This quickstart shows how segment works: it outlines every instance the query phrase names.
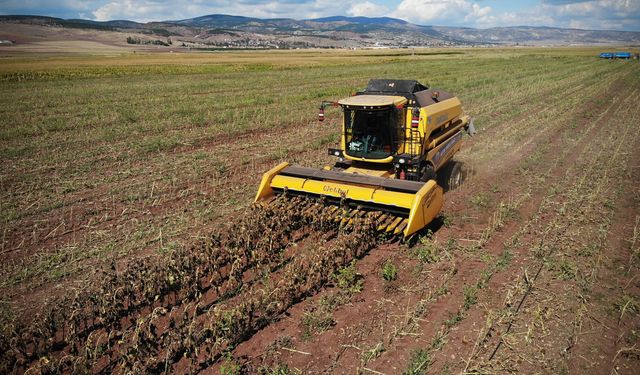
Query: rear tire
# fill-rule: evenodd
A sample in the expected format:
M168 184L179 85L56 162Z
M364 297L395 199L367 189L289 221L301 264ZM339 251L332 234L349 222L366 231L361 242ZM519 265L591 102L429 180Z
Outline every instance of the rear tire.
M450 191L455 190L460 187L465 177L464 171L460 162L450 161L442 170L441 175L439 179L439 183L443 187L445 191Z

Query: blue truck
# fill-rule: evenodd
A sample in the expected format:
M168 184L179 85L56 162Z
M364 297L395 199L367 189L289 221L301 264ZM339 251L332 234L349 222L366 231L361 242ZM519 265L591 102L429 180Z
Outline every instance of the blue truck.
M630 59L632 58L632 54L629 52L615 52L614 54L614 58L619 59Z

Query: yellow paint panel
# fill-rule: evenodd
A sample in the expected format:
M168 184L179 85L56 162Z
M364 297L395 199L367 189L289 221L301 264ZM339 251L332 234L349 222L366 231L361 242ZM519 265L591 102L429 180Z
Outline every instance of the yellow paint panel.
M461 103L457 96L449 99L421 108L421 120L425 120L423 124L421 121L422 128L425 129L425 133L429 134L437 128L448 122L456 119L461 115L462 111Z
M443 190L434 180L430 180L417 192L413 201L408 220L408 224L404 231L405 238L423 228L435 218L441 210L443 203Z
M382 159L371 159L359 157L353 157L345 153L344 158L349 160L356 161L365 161L373 163L377 163L381 164L385 163L387 164L392 162L394 156L390 156L386 158ZM343 144L344 146L344 141Z
M470 117L468 116L463 116L460 121L454 124L450 125L444 133L435 138L431 138L430 142L426 147L430 149L443 142L450 138L450 137L469 123Z
M271 187L271 182L274 176L276 176L283 169L289 165L287 162L283 162L278 165L265 173L262 179L256 196L254 202L266 199L273 196L273 191Z
M372 187L357 186L326 181L319 181L287 176L277 175L271 179L271 188L287 189L297 191L339 198L344 197L353 200L393 206L407 209L411 208L414 195L412 194L383 190L378 188Z
M371 176L377 177L392 178L394 175L393 171L388 169L389 168L378 170L373 169L361 168L351 166L344 170L344 173L348 173L355 174Z

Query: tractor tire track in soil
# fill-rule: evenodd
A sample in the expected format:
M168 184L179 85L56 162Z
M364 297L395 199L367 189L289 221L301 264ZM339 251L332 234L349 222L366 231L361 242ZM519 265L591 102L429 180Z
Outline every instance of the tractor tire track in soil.
M624 309L626 289L620 287L623 282L633 289L633 279L638 274L628 272L617 279L598 275L602 273L611 277L617 259L622 255L628 260L631 256L625 246L606 246L614 215L615 202L630 192L625 186L616 186L619 181L625 181L625 175L631 154L621 150L637 150L639 140L634 130L638 115L638 107L628 105L639 100L637 88L629 95L607 123L608 138L606 132L596 139L609 139L599 144L591 144L590 155L578 162L583 168L563 186L570 186L572 180L578 183L558 195L550 195L541 211L557 211L550 216L552 220L534 223L531 229L540 239L527 252L533 256L527 269L511 284L513 288L505 299L514 299L517 303L512 306L504 306L508 318L499 315L490 330L502 332L500 339L486 340L483 345L493 348L488 356L479 356L478 368L496 371L530 371L537 368L544 368L554 372L576 370L594 372L634 373L637 363L633 361L618 366L615 362L619 350L623 350L617 341L637 327L638 320L631 316L624 327L616 323L610 311L594 319L602 325L615 328L602 332L602 336L583 339L583 326L591 315L595 304ZM574 355L574 348L583 345L590 348L589 359ZM622 224L623 238L633 238L628 221L626 227ZM605 299L593 291L603 287L611 291ZM637 358L637 353L632 350L623 354ZM625 218L633 222L634 214Z
M581 186L590 175L598 176L597 171L593 169L593 162L603 155L603 149L607 151L607 142L597 143L593 140L608 139L611 143L616 137L620 137L620 133L608 133L612 129L608 126L603 126L597 122L599 126L594 128L593 125L587 132L588 138L582 137L587 140L587 145L581 146L586 148L574 150L580 153L581 160L578 160L578 169L580 166L584 169L578 171L585 173L577 178L578 184L577 186ZM536 244L542 238L548 237L547 231L538 230L534 230L535 225L528 223L520 230L527 235L521 236L515 236L504 242L511 255L518 259L526 256L531 253L535 253L537 247L518 249L519 243L527 243ZM619 97L620 102L616 104L614 99L613 109L610 107L604 110L602 115L611 110L613 118L621 117L625 119L625 107L637 100L636 91L624 90L622 84L617 88L624 92ZM548 202L551 196L545 196L539 210L533 215L536 225L539 219L543 223L547 223L546 219L554 217L554 211L549 212ZM535 272L536 267L530 268L532 264L536 264L535 259L527 260L526 258L522 261L523 267L530 269L528 273L525 271L524 277L529 280ZM567 177L550 189L558 191L562 191L571 184L571 179ZM575 238L570 236L554 239L554 243L575 245ZM469 324L476 324L480 321L484 321L482 317L474 316L472 311L469 318ZM576 162L575 158L571 158L563 162L564 165L568 166L567 170L571 170ZM551 229L555 229L556 226L567 227L568 225L559 223L553 219L551 224L545 224ZM468 334L468 332L474 328L463 323L459 331ZM507 293L507 296L503 298L510 307L513 302L511 294ZM478 298L482 301L491 300L491 297L481 293ZM468 342L470 337L458 337L454 341L461 342ZM565 268L572 269L570 263L561 263L560 268ZM499 280L497 276L496 281L497 286L507 283L503 280ZM504 335L504 330L497 330L497 335L501 336ZM577 207L571 207L578 212L582 212L579 204ZM494 335L494 340L496 332L488 332L489 336ZM581 194L585 194L590 191L588 187ZM517 303L514 309L519 310L520 303ZM555 173L550 176L555 177L552 181L559 176ZM496 318L487 313L488 319ZM571 212L571 210L563 207L562 211L567 211ZM479 341L483 345L487 345L484 341ZM554 247L548 243L544 246ZM464 348L457 347L458 352ZM542 366L533 366L538 369ZM560 305L562 300L556 302ZM572 176L568 172L566 176ZM497 352L497 346L493 350ZM507 371L504 367L501 371ZM492 287L487 290L494 290ZM498 303L503 302L502 298ZM546 206L546 210L541 208ZM557 367L554 371L559 371ZM442 367L436 367L436 370Z

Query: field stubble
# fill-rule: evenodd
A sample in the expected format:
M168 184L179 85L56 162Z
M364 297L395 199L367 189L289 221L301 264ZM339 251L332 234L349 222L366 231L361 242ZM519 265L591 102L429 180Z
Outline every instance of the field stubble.
M62 318L47 317L48 305L32 324L4 327L38 337L54 337L12 348L23 368L91 368L95 371L166 369L170 362L176 371L237 368L256 372L280 369L311 371L354 370L360 372L484 371L557 370L584 368L581 359L597 355L584 352L594 337L580 334L586 305L575 302L592 292L595 306L617 306L618 353L605 353L621 373L637 362L631 330L637 322L637 243L632 240L638 228L624 224L618 235L629 239L627 271L610 301L592 290L599 271L609 269L617 247L606 247L607 233L637 211L637 197L621 215L618 203L638 176L629 151L637 148L637 132L629 132L638 102L637 65L600 62L581 50L469 52L453 56L402 56L298 55L292 60L255 54L270 61L258 63L252 55L222 55L238 64L231 68L202 65L209 57L196 57L198 64L117 59L108 64L87 59L77 70L33 60L3 65L0 183L2 187L2 287L6 311L20 316L22 308L57 293L54 283L79 290L76 299L96 308L75 310L72 329L41 328ZM325 248L307 253L305 242L323 241L313 235L280 232L268 258L254 262L233 255L240 239L226 238L236 245L194 247L218 236L220 223L248 206L261 172L281 159L315 167L329 161L322 149L336 141L338 113L330 113L326 124L312 126L318 101L343 96L377 76L417 79L458 94L480 131L459 156L471 172L465 187L446 196L445 226L413 249L402 251L392 244L379 247L355 264L364 292L354 292L336 302L335 289L321 290L338 270L373 246L365 229L331 239ZM105 272L124 286L113 296L121 311L102 310L91 295L102 295L85 284ZM281 275L304 264L325 264L324 273L280 289L259 274ZM526 350L532 342L553 354L561 345L536 331L548 332L551 325L582 351L576 356L538 355ZM282 305L273 306L250 290L256 285L282 291ZM149 286L169 288L157 299L129 275L156 274ZM303 335L301 322L320 311L327 320ZM174 289L166 271L156 272L159 263L187 280ZM381 268L393 264L396 278L382 279ZM326 264L333 250L348 254ZM216 268L224 287L212 288ZM561 318L548 319L551 304ZM568 321L576 328L567 332L559 323ZM237 304L240 295L258 303ZM591 257L575 256L575 246ZM297 225L315 225L306 218ZM233 267L216 263L227 259Z

